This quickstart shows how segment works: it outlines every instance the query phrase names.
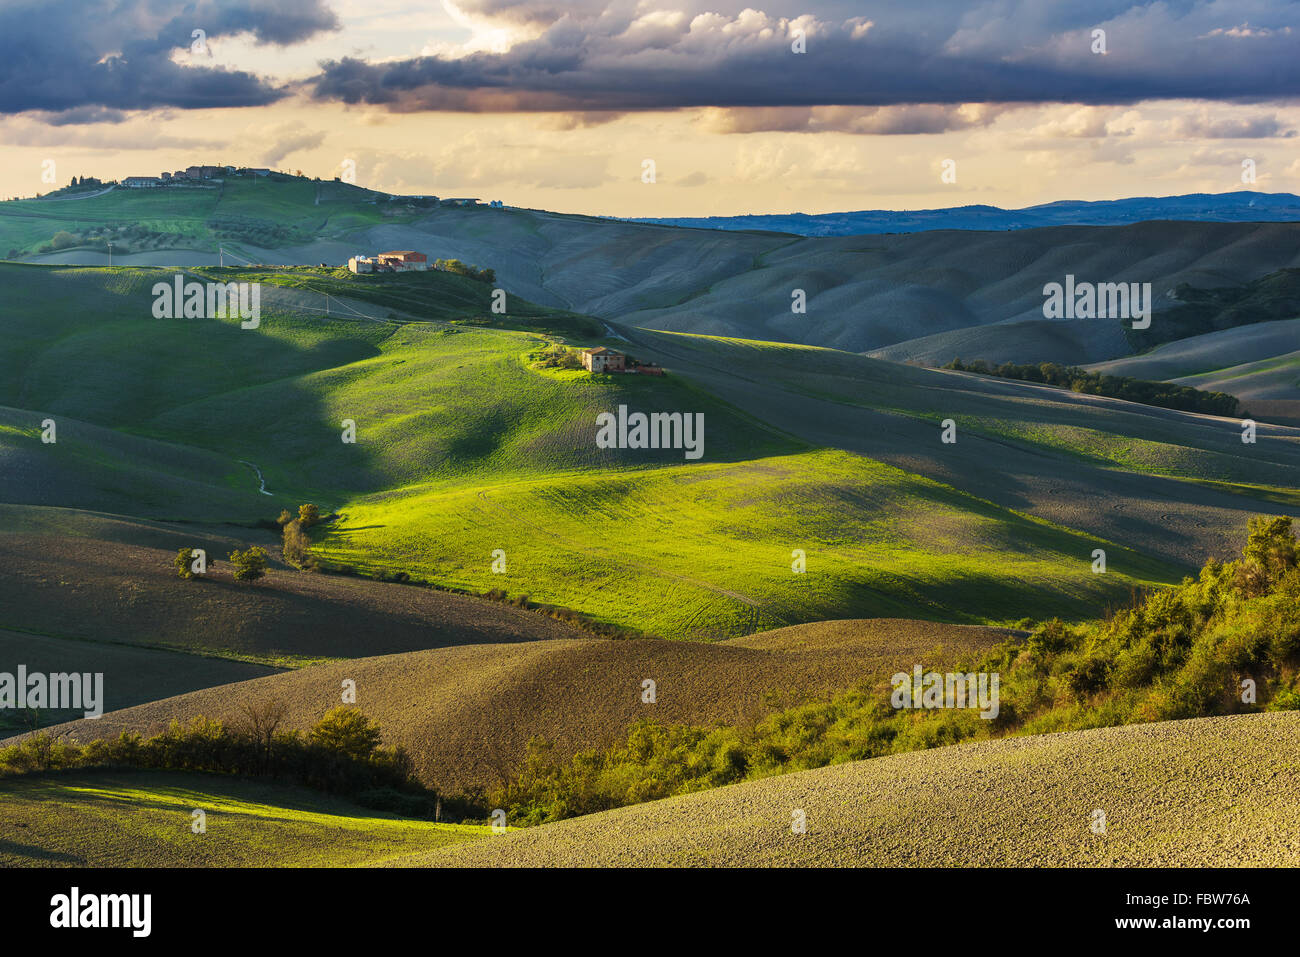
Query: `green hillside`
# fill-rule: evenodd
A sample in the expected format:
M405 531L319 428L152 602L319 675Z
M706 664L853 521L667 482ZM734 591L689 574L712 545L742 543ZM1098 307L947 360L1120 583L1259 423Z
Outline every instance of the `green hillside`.
M959 622L1013 622L1022 618L1089 617L1138 588L1173 581L1256 507L1259 488L1291 485L1300 450L1292 438L1271 435L1244 455L1236 431L1187 416L1016 383L994 383L817 348L624 329L632 343L602 338L604 324L511 297L506 316L491 313L491 285L448 273L365 276L312 267L185 270L187 278L262 283L260 327L241 329L239 320L155 319L151 289L177 272L159 268L100 269L2 264L0 283L12 289L0 383L0 445L6 501L105 510L151 519L253 523L309 500L342 517L314 532L317 554L329 563L575 608L595 619L650 634L714 638L829 617L920 617ZM1156 553L1132 519L1099 527L1095 510L1041 511L1032 497L1084 476L1100 494L1152 481L1163 495L1225 503L1205 533L1166 528L1166 548ZM689 461L682 450L603 449L595 443L597 416L619 409L701 414L705 423L703 458ZM543 367L538 358L560 341L574 347L603 341L669 366L669 376L603 376ZM965 438L950 447L938 442L938 424L953 418ZM59 423L60 443L43 444L40 424L48 415ZM1107 574L1091 574L1091 552L1108 550ZM1168 502L1144 504L1149 531ZM804 552L807 573L792 571L796 549ZM506 572L492 571L496 551L506 552ZM344 422L355 423L355 443L344 442Z
M115 256L134 255L133 264L216 261L218 243L239 262L339 264L355 252L410 248L491 268L505 288L536 303L566 308L643 328L819 345L942 366L957 356L994 362L1088 363L1116 360L1161 341L1225 326L1295 315L1294 262L1300 223L1151 221L1112 226L1059 226L1003 231L933 229L917 233L821 237L677 227L510 207L437 207L424 200L394 197L342 183L274 176L228 177L220 185L114 190L103 195L0 202L0 257L101 264L111 239ZM1042 316L1042 286L1071 272L1094 280L1151 282L1159 318L1140 336L1114 322L1045 320ZM807 313L791 313L791 291L807 292Z
M269 178L230 176L220 184L144 189L116 188L109 192L77 198L75 193L0 203L0 251L10 259L41 253L60 231L78 239L61 247L106 250L106 241L113 240L115 255L162 249L215 250L218 242L274 247L326 238L381 223L409 221L412 214L401 206L391 209L374 201L383 194L341 183L276 176Z
M0 364L0 416L0 457L11 463L2 481L7 501L97 508L155 517L256 518L269 509L246 462L266 463L268 487L292 495L337 497L336 489L390 487L396 473L412 481L445 452L435 429L424 436L433 447L401 449L403 439L391 437L422 410L397 408L435 380L455 401L468 402L472 391L492 384L487 355L503 360L529 349L535 338L516 332L459 337L456 327L407 327L353 316L347 301L387 313L385 304L397 299L428 317L491 323L589 326L515 298L506 317L490 313L491 286L460 276L438 272L349 283L326 270L286 270L255 275L264 285L259 329L240 329L238 320L155 319L152 312L154 282L171 282L175 270L122 268L106 269L0 264L0 285L8 290ZM503 420L544 395L503 396L501 409L483 415ZM184 272L187 278L248 281L247 271L214 269ZM363 439L354 447L339 441L343 417L356 419ZM54 417L60 442L42 444L40 422ZM424 425L455 417L455 408L424 409ZM465 350L421 348L439 337L466 343ZM351 292L326 318L324 292ZM559 390L558 384L528 373L526 381ZM480 422L466 421L461 434L472 434ZM461 440L454 435L442 441L451 449ZM67 482L76 490L53 491Z
M484 591L494 588L577 609L598 619L651 634L717 637L826 617L916 616L974 622L1089 613L1136 586L1175 579L1178 570L1112 545L1112 574L1088 574L1089 553L1098 541L859 455L823 451L700 389L688 377L600 376L541 368L534 359L553 339L526 330L531 320L590 343L583 320L516 300L507 318L490 314L488 286L459 276L349 277L321 269L189 270L191 276L264 282L261 326L242 330L237 320L154 319L150 289L168 270L0 265L0 278L23 290L8 321L15 344L0 399L16 410L5 414L0 453L28 468L10 500L33 501L29 488L55 489L34 503L97 508L150 518L253 522L309 499L344 516L320 534L319 554L330 561ZM623 405L635 410L700 413L706 422L703 459L689 462L681 450L600 449L594 441L597 415ZM807 351L720 340L693 340L721 365L742 368L796 362ZM440 318L422 323L325 316L316 303L342 287L349 302ZM871 377L888 365L847 356L845 387L884 389L893 405L925 402L923 393L882 386ZM64 442L41 445L38 424L47 413L63 423ZM808 574L790 570L795 548L807 555ZM490 571L496 549L507 553L507 573ZM344 420L355 422L356 443L342 442ZM271 496L258 495L254 466L261 472Z
M339 867L382 863L404 855L492 836L490 827L444 824L400 818L388 813L364 809L343 800L299 787L223 776L180 772L87 772L9 777L0 790L0 866L181 867ZM206 833L192 833L193 810L204 810Z
M958 622L1010 621L1050 613L1077 618L1119 596L1116 590L1168 580L1170 567L1112 545L1113 577L1088 574L1089 555L1097 540L992 505L944 485L848 453L819 451L717 464L663 466L649 471L598 469L471 488L418 487L360 499L343 507L343 518L323 534L317 553L328 559L363 568L398 571L476 590L500 588L582 610L598 619L671 637L721 637L822 618L915 617ZM507 573L492 572L494 550L507 553ZM792 572L793 550L804 551L807 573Z

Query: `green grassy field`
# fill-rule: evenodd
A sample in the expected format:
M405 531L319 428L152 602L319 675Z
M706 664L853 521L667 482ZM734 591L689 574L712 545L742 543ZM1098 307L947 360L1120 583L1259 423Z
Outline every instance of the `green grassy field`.
M1046 475L1087 463L1104 472L1200 479L1232 491L1251 485L1287 486L1289 449L1247 461L1229 454L1236 434L1114 408L1082 408L1054 389L1034 393L825 349L652 333L655 347L729 374L755 391L778 388L770 404L742 408L717 396L707 376L597 376L539 368L534 358L558 335L577 346L596 342L590 321L514 299L510 317L491 316L489 285L444 273L362 278L331 269L191 270L193 276L264 283L263 320L256 330L239 329L238 321L153 319L150 290L170 269L45 267L5 264L0 279L17 290L6 322L13 340L0 390L0 455L22 467L10 470L8 501L35 487L56 490L34 504L99 508L153 519L252 522L309 500L344 517L316 533L320 556L331 561L481 591L497 588L649 634L714 638L823 618L889 616L1000 623L1059 615L1079 620L1125 600L1131 589L1176 581L1183 568L1135 551L1134 543L996 501L993 488L963 477L980 453L954 446L943 480L851 450L863 430L857 409L925 430L924 446L904 436L891 444L933 456L936 420L950 414L966 433L1005 437L1032 451ZM602 450L595 445L596 417L622 405L633 410L699 412L706 422L703 459L689 462L680 450ZM394 322L322 315L323 294L432 321ZM790 393L826 402L835 414L776 427L767 421ZM39 423L47 412L61 420L61 444L41 445ZM1108 574L1091 575L1091 551L1108 550ZM791 572L796 548L806 555L807 574ZM355 422L356 443L341 441L344 420ZM507 555L504 575L491 571L497 549ZM260 469L271 495L259 495L253 467Z
M493 836L490 827L444 824L400 818L315 792L286 785L213 775L176 772L80 772L16 777L0 780L0 866L185 867L330 867L380 864L402 856ZM195 834L192 830L193 810L205 811L206 833Z
M504 435L481 437L491 423L525 421L509 428L524 443L546 413L532 401L564 398L555 379L523 374L543 395L512 387L510 377L497 375L493 363L509 362L536 345L538 337L475 325L483 333L458 337L458 326L402 326L336 315L326 321L322 296L306 289L337 292L348 283L325 275L325 270L261 274L262 281L285 291L263 299L262 322L257 330L239 329L238 320L163 320L153 318L151 288L156 281L170 281L174 270L0 265L0 283L12 291L5 317L7 348L0 353L0 455L40 454L46 482L27 481L5 500L30 502L39 484L50 485L49 474L95 476L100 487L64 500L38 503L95 507L168 519L188 515L249 521L271 508L259 495L250 465L264 463L269 487L290 496L338 497L338 489L390 487L395 474L413 482L438 459L475 457L477 442L508 441ZM548 311L514 299L514 315L490 317L490 286L460 276L426 272L397 282L358 282L358 291L342 290L377 304L418 299L424 316L526 322L564 322ZM488 396L498 382L507 388L496 407L458 422L460 405L473 405L476 390ZM59 423L59 444L40 443L41 423L48 413ZM340 440L341 419L353 417L361 437L353 447ZM214 270L194 274L237 282L247 275L237 270ZM406 446L410 428L422 430L417 443Z
M729 463L667 466L642 470L596 470L472 488L416 488L361 499L344 507L342 519L322 535L317 551L322 557L356 566L396 571L480 590L497 588L576 608L605 621L670 637L720 637L821 618L916 617L959 622L1014 621L1027 615L1026 593L1036 615L1081 616L1132 587L1168 580L1169 567L1110 544L1110 575L1088 573L1095 539L993 506L957 490L845 452L818 451ZM495 549L507 553L506 573L491 571ZM805 552L807 572L792 571L795 549Z

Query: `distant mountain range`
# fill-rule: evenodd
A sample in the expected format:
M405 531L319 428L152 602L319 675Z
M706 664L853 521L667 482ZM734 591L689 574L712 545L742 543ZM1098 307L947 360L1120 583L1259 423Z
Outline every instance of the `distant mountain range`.
M1165 197L1140 197L1103 201L1060 201L1018 209L1004 209L986 204L923 210L867 210L821 214L766 214L725 217L675 218L634 218L629 221L711 229L772 231L807 236L842 236L868 234L907 233L940 229L983 230L1005 230L1064 225L1122 225L1155 220L1229 222L1300 222L1300 197L1293 194L1238 191L1219 194L1200 193Z

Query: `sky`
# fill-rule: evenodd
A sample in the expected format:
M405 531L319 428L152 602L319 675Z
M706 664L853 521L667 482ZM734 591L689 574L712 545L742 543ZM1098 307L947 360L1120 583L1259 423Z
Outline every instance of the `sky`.
M1247 190L1300 192L1300 4L1278 0L1137 3L1103 0L849 3L838 0L425 0L0 0L0 197L30 196L53 188L42 177L154 175L197 163L267 166L321 177L354 176L356 184L391 192L466 196L564 212L656 217L943 207L979 203L1015 208L1049 201Z

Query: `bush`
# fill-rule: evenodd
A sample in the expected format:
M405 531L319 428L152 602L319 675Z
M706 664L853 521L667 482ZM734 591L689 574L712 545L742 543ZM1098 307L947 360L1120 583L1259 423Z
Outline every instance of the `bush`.
M356 803L367 808L389 812L408 817L436 817L437 801L418 794L404 793L390 787L365 790L355 796Z
M320 518L318 507L314 504L301 504L299 508L298 521L305 527L310 527L319 522Z
M1249 519L1247 544L1243 552L1243 565L1251 570L1248 576L1251 580L1250 595L1263 594L1284 575L1297 566L1297 543L1292 531L1292 518L1288 516L1256 516Z
M468 277L482 282L495 283L495 273L493 269L476 267L454 259L437 259L434 263L434 269Z
M179 549L173 563L179 577L183 579L190 579L196 577L192 567L193 563L193 552L196 550L192 547L184 547Z
M1270 711L1293 710L1300 710L1300 693L1293 689L1284 689L1276 694L1270 701L1266 710Z
M80 237L72 233L60 230L56 232L50 242L49 245L52 250L59 250L77 246L82 242Z
M365 805L411 815L433 817L441 810L456 819L485 816L486 809L479 793L445 797L434 788L426 788L413 777L411 760L402 749L386 750L376 746L378 730L360 713L344 707L328 714L306 740L296 732L279 730L287 709L279 702L271 700L244 707L233 726L201 716L184 725L174 721L165 732L146 739L125 731L117 739L97 739L84 744L56 739L47 733L32 734L15 745L0 749L0 774L19 774L63 769L125 767L147 769L202 771L255 776L291 781L332 793L344 794Z
M559 343L554 343L538 356L538 364L543 368L555 368L575 370L583 367L580 353Z
M380 728L374 724L358 709L341 705L331 710L314 726L309 735L309 740L314 744L330 749L359 761L363 761L372 757L380 743Z
M253 581L264 576L267 565L267 552L261 546L253 546L244 551L234 550L229 555L229 560L234 567L234 578L239 581Z

